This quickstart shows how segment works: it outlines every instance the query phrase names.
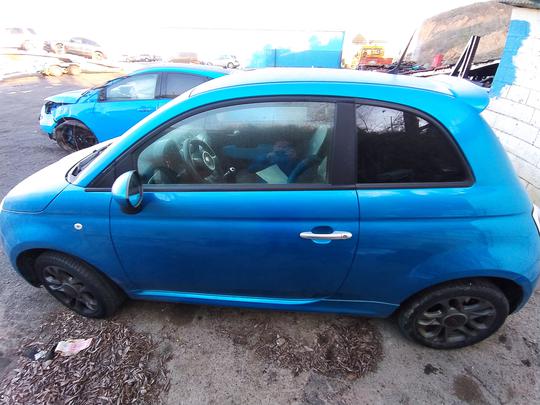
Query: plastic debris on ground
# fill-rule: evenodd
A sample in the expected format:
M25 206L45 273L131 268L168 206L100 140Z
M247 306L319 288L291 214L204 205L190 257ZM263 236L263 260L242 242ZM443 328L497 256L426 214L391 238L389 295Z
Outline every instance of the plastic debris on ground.
M170 354L159 352L157 344L148 335L134 331L122 323L87 319L66 311L52 317L44 323L35 336L30 337L20 350L18 364L0 383L0 404L31 404L35 405L54 404L160 404L170 385L166 364L170 358Z

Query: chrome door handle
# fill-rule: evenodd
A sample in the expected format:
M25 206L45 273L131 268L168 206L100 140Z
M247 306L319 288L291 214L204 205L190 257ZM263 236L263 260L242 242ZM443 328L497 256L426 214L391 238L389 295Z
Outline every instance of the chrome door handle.
M352 238L352 233L344 231L334 231L333 233L327 234L308 232L302 232L298 235L303 239L318 240L344 240Z

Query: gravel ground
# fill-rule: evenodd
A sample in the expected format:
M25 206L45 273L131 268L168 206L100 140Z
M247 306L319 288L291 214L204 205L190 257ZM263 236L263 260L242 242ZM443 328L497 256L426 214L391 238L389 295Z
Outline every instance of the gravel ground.
M145 302L128 302L113 320L153 338L158 344L160 352L172 354L168 364L170 388L164 400L168 404L213 404L246 403L271 404L344 404L411 403L527 404L540 402L540 294L538 290L526 307L511 317L495 336L471 348L452 351L436 351L420 347L403 339L392 320L368 320L324 314L304 314ZM108 79L111 75L96 74L59 78L26 78L0 84L0 199L20 180L64 155L63 151L39 132L37 119L43 98L56 93L100 83ZM6 258L2 254L0 263L0 380L12 375L19 359L19 352L27 337L33 335L50 319L64 310L44 290L31 287L13 272ZM344 352L357 357L345 360L333 351L321 360L320 353L328 353L329 343L346 344ZM353 372L343 373L332 360L353 368ZM363 336L355 340L355 330Z

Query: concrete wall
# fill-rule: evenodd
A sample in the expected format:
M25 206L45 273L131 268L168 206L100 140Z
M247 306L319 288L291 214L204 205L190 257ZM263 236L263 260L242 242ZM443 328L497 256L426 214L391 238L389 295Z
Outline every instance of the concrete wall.
M485 119L489 122L507 151L520 177L523 181L530 195L536 203L540 203L540 10L521 8L513 8L505 49L502 55L500 65L494 80L491 92L491 101L484 114Z

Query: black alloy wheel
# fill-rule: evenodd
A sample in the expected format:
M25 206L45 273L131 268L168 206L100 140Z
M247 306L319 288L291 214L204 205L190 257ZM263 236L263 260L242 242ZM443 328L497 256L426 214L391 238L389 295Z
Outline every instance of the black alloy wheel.
M57 252L49 251L41 254L35 261L35 271L41 283L50 294L66 307L83 316L94 318L105 318L115 313L125 299L125 294L120 288L104 275L85 263L73 257Z
M474 281L453 282L431 288L409 300L400 308L398 322L403 333L408 337L428 347L440 349L450 349L468 346L476 343L488 337L497 331L504 322L509 312L509 305L508 300L504 294L497 286L486 280L472 280Z
M52 265L44 266L43 273L43 282L46 289L58 300L67 307L82 315L89 316L95 313L98 308L98 304L97 300L89 289L85 285L82 281L59 266Z

